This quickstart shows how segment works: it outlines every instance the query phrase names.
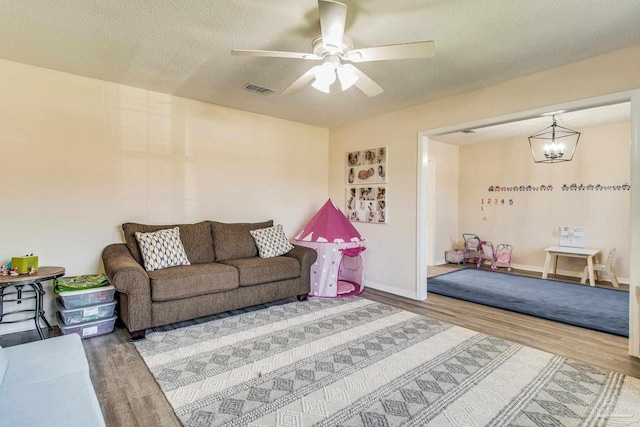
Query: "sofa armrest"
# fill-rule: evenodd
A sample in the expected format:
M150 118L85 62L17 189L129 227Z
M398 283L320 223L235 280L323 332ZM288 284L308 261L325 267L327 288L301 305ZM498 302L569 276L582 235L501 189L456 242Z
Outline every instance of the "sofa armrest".
M300 293L308 293L310 290L310 271L311 267L317 258L317 253L314 249L293 244L294 248L283 256L292 257L298 259L300 263L301 273L301 284L303 288Z
M125 244L113 244L108 246L103 250L102 257L106 275L109 279L110 283L120 292L132 295L150 295L149 279L147 273L137 261L133 257Z
M112 286L119 292L119 316L131 332L142 331L153 326L151 303L151 294L149 278L146 272L142 267L133 257L125 244L112 244L103 249L102 258L106 274Z
M317 253L314 249L294 244L294 249L283 255L284 256L292 257L298 259L302 267L306 269L310 269L311 265L316 261L317 257Z

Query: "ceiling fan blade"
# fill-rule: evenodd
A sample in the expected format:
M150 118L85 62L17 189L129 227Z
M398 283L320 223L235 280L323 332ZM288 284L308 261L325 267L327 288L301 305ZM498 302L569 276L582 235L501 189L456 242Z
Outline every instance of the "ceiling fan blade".
M358 80L354 84L357 88L370 97L376 96L385 90L381 87L365 74L357 68L349 64L344 64L343 67L351 69L356 76L358 76Z
M306 85L313 79L315 78L315 71L319 66L314 66L306 72L282 92L282 95L289 95L293 94Z
M251 50L242 49L232 49L230 54L237 56L271 57L285 58L298 59L321 60L322 58L312 53L286 52L282 51Z
M356 63L363 62L387 60L418 58L426 58L433 57L436 52L436 43L433 41L422 41L418 42L358 49L352 51L343 59Z
M344 4L329 0L318 0L318 7L319 11L323 45L333 47L337 50L342 49L347 11L347 6Z

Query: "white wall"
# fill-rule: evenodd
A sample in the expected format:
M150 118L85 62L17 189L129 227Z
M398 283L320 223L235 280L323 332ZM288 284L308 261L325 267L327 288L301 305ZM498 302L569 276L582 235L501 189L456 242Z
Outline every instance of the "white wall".
M428 146L429 168L435 167L434 173L430 174L429 187L433 186L433 190L428 193L428 206L432 213L429 217L429 222L434 221L428 228L431 232L427 235L433 254L431 266L445 263L444 252L457 246L460 236L458 224L459 218L459 189L465 186L465 181L460 180L459 161L459 147L439 142L433 139L429 139Z
M389 146L388 204L390 223L386 225L359 223L355 225L367 239L366 284L401 295L416 296L417 270L417 139L420 132L622 91L640 88L640 46L636 46L481 89L378 116L330 130L328 178L326 164L327 130L182 99L156 94L0 60L0 142L2 150L20 161L2 163L5 191L10 194L11 209L3 209L0 218L0 260L30 252L39 254L42 265L65 265L71 275L99 270L100 251L106 244L121 240L118 225L125 220L157 222L214 218L225 220L259 220L267 216L283 223L290 236L326 201L328 180L330 197L344 209L345 189L345 153L356 149ZM171 105L170 132L165 121L157 118ZM171 173L158 171L157 164L172 164ZM264 167L281 174L276 176L260 174ZM242 158L255 150L260 153L247 162ZM259 156L264 154L274 161L266 166ZM146 104L140 112L127 106ZM146 166L141 170L128 168L130 164Z
M389 172L388 203L390 211L390 224L384 225L358 224L361 232L367 239L367 263L365 277L367 285L399 294L416 297L417 271L417 176L418 134L423 131L438 129L568 102L640 88L640 45L632 47L463 94L385 114L333 129L330 134L330 196L340 201L344 192L344 152L352 149L389 145Z
M543 248L559 244L559 226L579 226L587 228L585 247L601 249L599 260L603 263L612 248L617 248L614 269L621 280L628 283L630 272L630 191L615 190L593 191L582 190L562 191L562 185L597 185L610 186L630 183L630 122L576 129L582 132L573 160L569 162L553 164L537 164L533 162L527 138L519 138L469 145L460 148L460 230L477 233L484 240L490 240L493 244L508 243L514 247L512 262L519 268L542 272L545 256ZM564 257L559 260L558 273L579 277L585 265L584 259L572 259ZM553 191L488 191L489 186L508 187L518 185L537 187L553 185Z
M346 152L383 146L388 147L388 161L387 170L388 180L386 198L388 224L378 224L356 222L352 223L364 238L367 249L363 254L365 265L365 278L367 286L410 297L416 293L406 284L415 283L416 223L416 162L417 150L415 142L416 132L399 122L385 121L385 126L377 126L374 120L330 130L330 196L336 205L345 211L346 174ZM411 146L407 145L407 140L413 140Z
M0 263L7 262L11 257L31 253L38 255L40 264L64 266L68 275L102 272L101 251L108 244L122 241L120 225L128 221L159 224L189 222L210 219L233 222L273 220L283 225L288 236L293 237L328 197L328 130L311 126L11 62L0 61L0 138L3 197L0 218ZM0 326L0 333L33 328L33 321ZM54 312L50 282L45 306L48 318Z

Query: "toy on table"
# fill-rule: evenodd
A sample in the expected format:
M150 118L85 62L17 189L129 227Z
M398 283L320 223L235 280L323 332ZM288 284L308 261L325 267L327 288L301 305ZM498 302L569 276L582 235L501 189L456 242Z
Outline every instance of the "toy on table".
M38 268L38 256L34 256L33 254L27 254L27 255L16 257L12 257L11 262L11 267L18 267L18 274L28 274L33 266L37 272Z
M0 266L0 276L17 276L19 275L18 268L16 267L11 266L11 263L7 264L4 264Z

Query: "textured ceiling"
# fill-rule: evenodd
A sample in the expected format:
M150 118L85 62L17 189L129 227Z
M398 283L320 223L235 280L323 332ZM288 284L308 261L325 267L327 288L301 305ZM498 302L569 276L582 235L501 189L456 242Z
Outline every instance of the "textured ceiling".
M116 1L80 0L1 0L0 5L0 58L146 89L329 128L374 115L460 93L640 43L640 0L344 0L348 7L346 33L357 48L424 40L436 40L437 52L435 58L362 63L357 66L386 90L381 94L370 99L354 87L343 93L336 83L328 95L307 86L294 95L257 95L241 89L248 82L281 91L317 62L291 59L238 57L230 55L231 48L311 52L311 41L319 32L317 0L138 0Z

